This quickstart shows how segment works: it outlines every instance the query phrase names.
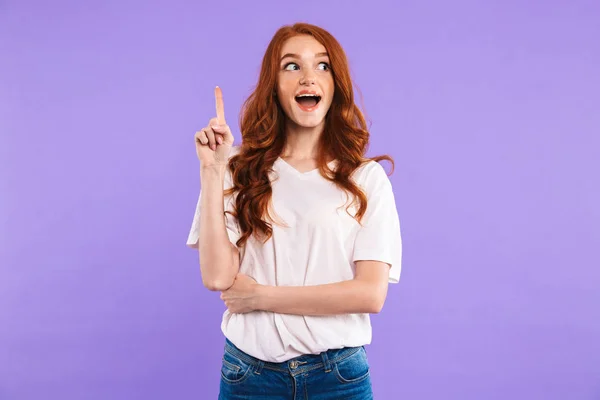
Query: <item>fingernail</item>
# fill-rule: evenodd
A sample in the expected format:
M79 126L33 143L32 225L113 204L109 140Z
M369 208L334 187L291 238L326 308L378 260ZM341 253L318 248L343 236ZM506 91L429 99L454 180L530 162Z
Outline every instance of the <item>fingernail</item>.
M220 136L216 138L216 141L219 143L217 144L222 144L223 142L223 140Z
M221 128L221 126L219 125L211 125L211 128L215 130L220 130Z

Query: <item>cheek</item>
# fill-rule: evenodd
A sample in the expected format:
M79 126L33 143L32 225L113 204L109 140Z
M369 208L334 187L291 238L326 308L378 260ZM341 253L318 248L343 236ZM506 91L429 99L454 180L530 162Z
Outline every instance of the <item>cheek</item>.
M328 94L326 100L328 106L332 106L331 105L333 101L334 93L334 89L333 87L327 92Z
M325 85L326 87L327 99L330 104L333 98L335 89L335 85L332 78L327 80Z
M278 103L285 109L287 108L289 102L289 98L288 91L283 83L279 83L276 90L276 95Z
M280 85L278 85L275 90L276 90L276 96L280 99L282 99L284 96L284 94Z
M277 91L279 96L284 97L288 97L292 94L294 93L294 83L292 82L288 79L282 78L284 79L280 79L277 85Z

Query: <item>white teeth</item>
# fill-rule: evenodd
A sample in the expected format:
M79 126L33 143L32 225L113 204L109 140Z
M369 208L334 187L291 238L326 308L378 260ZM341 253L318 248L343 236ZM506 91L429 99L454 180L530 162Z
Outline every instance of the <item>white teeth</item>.
M318 95L314 94L301 94L297 96L295 97L319 97Z

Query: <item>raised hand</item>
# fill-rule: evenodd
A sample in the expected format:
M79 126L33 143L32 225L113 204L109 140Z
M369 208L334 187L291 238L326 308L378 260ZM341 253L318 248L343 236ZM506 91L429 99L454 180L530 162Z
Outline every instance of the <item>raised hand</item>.
M234 139L230 129L225 120L223 97L221 89L217 86L215 89L216 112L217 116L209 121L208 125L195 133L196 152L202 166L226 165L228 161L231 149Z

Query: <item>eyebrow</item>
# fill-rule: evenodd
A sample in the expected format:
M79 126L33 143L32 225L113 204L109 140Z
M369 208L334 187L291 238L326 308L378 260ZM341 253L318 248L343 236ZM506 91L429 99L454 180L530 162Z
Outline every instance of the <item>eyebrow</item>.
M291 53L288 53L281 57L281 61L286 58L293 58L298 59L302 58L299 55ZM318 53L314 56L318 57L321 57L328 56L328 53L326 52L320 52L322 53Z

